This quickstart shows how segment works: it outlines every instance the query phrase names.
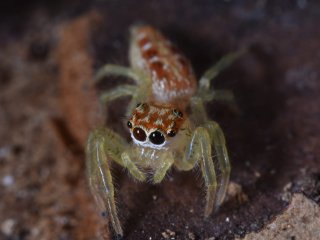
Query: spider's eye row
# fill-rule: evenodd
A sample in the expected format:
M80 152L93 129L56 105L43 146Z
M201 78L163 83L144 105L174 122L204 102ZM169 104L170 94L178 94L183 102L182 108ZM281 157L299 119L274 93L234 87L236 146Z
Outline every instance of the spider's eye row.
M133 135L136 140L143 142L145 141L147 137L145 131L141 128L137 127L133 129Z
M174 137L176 135L176 131L172 130L171 130L166 134L170 137Z
M165 138L163 134L159 131L156 131L152 132L149 136L150 141L154 144L156 145L160 145L164 143L165 142Z
M130 128L132 128L132 124L131 121L128 121L127 123L127 127Z
M174 115L179 117L182 118L183 117L183 113L180 111L176 109L173 110Z

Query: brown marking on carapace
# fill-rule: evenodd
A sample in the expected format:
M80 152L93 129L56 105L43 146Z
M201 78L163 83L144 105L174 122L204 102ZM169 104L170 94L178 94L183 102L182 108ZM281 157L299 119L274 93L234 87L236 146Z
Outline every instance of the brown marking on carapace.
M179 57L178 60L181 65L181 71L183 71L185 75L189 75L190 73L190 68L187 68L184 66L188 65L188 60L184 57Z
M145 37L139 40L138 41L138 45L141 47L145 46L146 44L150 43L150 39L149 39Z
M154 104L149 104L145 103L139 105L133 112L130 121L132 125L132 128L137 127L137 126L142 127L148 131L154 129L160 130L167 135L171 131L177 133L185 120L184 115L176 115L176 109L170 106L162 106Z
M158 50L154 47L151 48L146 51L144 51L143 50L142 55L145 59L151 60L150 59L159 55L159 54Z
M167 77L167 73L164 68L164 64L160 61L154 61L156 62L152 62L150 65L154 70L159 78L165 78Z
M186 57L169 41L159 32L153 28L148 26L142 26L134 28L132 39L133 42L137 47L141 57L138 61L141 61L143 70L149 75L152 80L152 95L154 100L160 102L166 102L171 103L176 102L182 99L188 99L193 95L196 89L196 79L190 63ZM154 64L156 57L156 62L161 62Z

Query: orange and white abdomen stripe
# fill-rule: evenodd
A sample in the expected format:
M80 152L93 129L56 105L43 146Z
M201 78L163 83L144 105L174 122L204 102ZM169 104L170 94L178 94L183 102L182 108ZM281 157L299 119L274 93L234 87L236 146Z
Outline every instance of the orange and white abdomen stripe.
M136 26L131 29L130 59L132 67L143 71L151 81L151 101L155 101L161 103L174 103L179 105L183 102L188 102L189 98L196 92L196 79L190 63L186 57L179 52L171 42L164 38L162 34L150 26Z

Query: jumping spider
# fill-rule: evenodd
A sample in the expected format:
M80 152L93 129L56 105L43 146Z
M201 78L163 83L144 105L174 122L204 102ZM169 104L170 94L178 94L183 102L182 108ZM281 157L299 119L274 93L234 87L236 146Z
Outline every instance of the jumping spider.
M113 179L110 170L111 160L115 162L128 170L133 177L139 181L146 181L145 169L153 170L152 180L154 184L161 182L169 169L173 166L180 170L189 171L199 164L206 187L206 204L203 216L207 217L220 206L224 199L230 176L230 164L223 132L217 123L208 119L203 103L213 100L233 101L233 96L231 92L226 90L214 90L210 89L211 80L222 70L228 66L240 55L242 51L226 55L214 66L204 73L200 80L197 88L197 82L189 61L159 32L150 26L135 26L131 28L130 56L131 68L108 64L102 67L97 73L96 80L100 80L107 75L121 75L135 80L135 85L125 84L103 93L100 99L105 103L123 96L131 96L132 99L127 109L128 119L127 126L130 132L133 142L129 143L117 133L108 128L99 128L92 131L89 136L86 149L88 177L90 188L98 204L109 216L115 233L119 236L123 236L123 232L118 216L115 204ZM220 170L217 178L216 168Z

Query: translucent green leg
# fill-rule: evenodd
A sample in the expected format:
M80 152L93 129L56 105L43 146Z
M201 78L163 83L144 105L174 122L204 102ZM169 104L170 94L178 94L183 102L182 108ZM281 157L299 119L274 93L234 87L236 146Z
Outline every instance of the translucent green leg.
M213 209L217 210L222 203L224 199L227 189L229 183L230 173L231 168L225 142L224 134L219 126L216 122L211 121L203 125L203 127L198 127L195 131L194 136L192 141L194 146L192 152L197 152L192 155L199 157L200 154L200 165L207 189L206 202L205 213L205 217L207 217L212 213ZM216 170L214 164L214 158L217 158L219 167L221 171L221 179L219 179L219 184L217 184Z
M97 74L95 76L95 82L97 82L101 80L103 78L110 75L113 75L126 77L134 80L137 84L141 83L141 76L139 76L139 74L132 69L130 68L117 65L110 64L106 64L98 70Z
M127 108L126 115L126 116L130 116L132 114L132 110L136 107L136 105L146 99L144 95L148 92L147 91L145 86L140 86L140 87L133 85L125 84L117 87L111 90L103 92L100 97L101 102L105 104L116 99L121 97L130 96L131 100Z
M218 188L216 201L215 204L215 209L217 209L222 203L226 194L227 188L229 183L231 167L227 150L226 145L225 138L222 130L218 124L219 123L213 122L215 121L211 121L206 124L205 125L206 130L207 129L210 136L211 145L212 145L215 152L215 157L217 158L218 162L221 172L221 177Z
M123 236L123 232L118 216L115 204L114 191L114 187L110 167L111 160L115 161L124 167L128 168L130 173L139 180L145 180L145 177L129 158L123 159L121 156L124 151L128 147L125 141L120 136L109 129L105 128L101 128L93 131L88 138L86 153L87 175L90 189L97 202L98 205L103 212L107 211L109 217L114 230L117 235Z
M215 204L216 198L216 194L217 182L216 173L214 165L212 158L211 143L209 135L206 129L202 127L198 127L196 130L196 136L200 146L200 155L201 153L200 164L201 168L203 177L205 182L207 192L206 197L206 204L204 213L205 217L207 217L212 213L214 202Z
M104 103L106 103L116 99L120 97L127 96L132 96L136 93L137 89L137 87L133 85L126 84L117 87L111 90L103 92L100 97L100 100Z
M132 97L131 101L128 106L126 114L129 115L131 114L133 108L140 102L145 101L147 98L150 82L143 73L133 69L117 65L107 64L100 68L97 73L95 77L95 81L97 82L107 76L112 75L116 75L126 77L134 80L137 85L133 85L127 84L121 85L111 90L103 92L100 98L103 103L106 103L121 97L126 96L130 96Z
M146 180L146 176L138 169L134 162L132 162L130 156L128 152L123 152L121 155L122 163L128 170L133 177L139 181L144 181Z
M105 77L111 75L117 75L122 76L133 79L135 83L140 84L142 80L141 78L133 69L121 66L109 64L106 64L98 70L97 74L95 76L95 81L97 82L104 78ZM111 101L124 96L132 96L132 97L136 95L138 87L133 85L128 84L124 84L124 85L119 86L111 90L103 92L100 97L100 100L104 103Z
M153 183L156 184L161 182L172 165L174 160L171 154L165 154L167 155L163 155L163 158L158 160L162 162L162 165L158 168L154 174L153 179Z
M209 90L210 89L211 81L222 71L228 67L240 56L246 52L246 49L242 49L242 50L235 52L230 53L226 55L220 60L212 67L206 71L200 79L199 84L199 92L205 92Z
M206 188L206 204L204 214L207 218L211 213L213 209L214 204L216 200L216 193L217 183L216 172L214 164L212 158L212 149L210 137L208 132L206 128L202 127L197 127L194 132L190 140L189 147L186 149L184 158L176 163L179 168L183 170L189 170L193 168L198 163L200 165Z
M189 146L186 150L185 156L182 161L177 161L177 166L182 169L187 170L191 169L197 162L200 158L200 164L207 189L207 202L205 210L205 216L209 216L213 209L213 206L216 210L221 205L224 199L228 185L230 176L230 164L226 146L225 138L223 132L220 127L216 122L207 120L205 110L201 99L196 97L192 99L191 105L193 114L191 116L193 121L201 126L195 129L191 138ZM216 157L217 163L221 172L221 177L219 182L219 186L217 186L216 170L215 171L214 160ZM201 115L200 119L196 118Z
M246 49L242 49L239 51L230 53L226 55L217 63L212 67L206 71L200 79L198 92L194 98L200 98L203 102L200 104L214 100L223 102L228 103L232 110L236 113L240 113L240 109L236 103L234 95L232 91L228 90L220 90L210 89L212 80L222 71L228 67L238 58L246 52Z

